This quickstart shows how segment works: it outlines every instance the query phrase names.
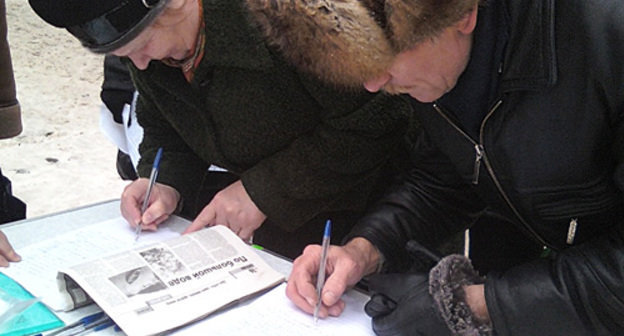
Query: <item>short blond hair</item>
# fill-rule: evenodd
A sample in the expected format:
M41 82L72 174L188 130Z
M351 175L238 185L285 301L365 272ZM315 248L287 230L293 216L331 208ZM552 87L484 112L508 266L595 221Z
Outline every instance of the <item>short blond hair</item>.
M386 30L394 46L395 50L402 51L406 50L427 39L433 38L440 34L443 30L453 25L461 20L473 10L479 2L479 0L383 0L387 23ZM370 1L380 1L378 0L367 0Z

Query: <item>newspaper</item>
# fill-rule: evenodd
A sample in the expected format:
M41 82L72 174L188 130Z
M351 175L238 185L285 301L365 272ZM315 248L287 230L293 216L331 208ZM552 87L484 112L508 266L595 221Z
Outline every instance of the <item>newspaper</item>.
M270 267L254 250L224 226L214 226L196 232L140 247L62 269L57 276L61 293L77 307L94 300L127 335L153 335L167 332L202 318L212 313L258 293L271 288L284 281L284 276Z

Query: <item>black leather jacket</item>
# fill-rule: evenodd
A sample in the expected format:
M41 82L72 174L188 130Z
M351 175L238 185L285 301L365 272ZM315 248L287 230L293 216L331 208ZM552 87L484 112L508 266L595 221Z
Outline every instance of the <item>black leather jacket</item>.
M482 123L479 138L471 138L440 104L418 104L417 116L422 120L423 132L415 135L414 166L410 173L355 229L352 236L361 236L371 241L384 256L388 270L403 270L408 260L403 248L407 240L414 239L432 245L469 226L485 210L492 211L518 226L525 234L517 239L529 239L557 251L552 258L539 258L504 271L488 273L484 292L496 335L624 335L624 122L624 2L617 0L506 0L511 29L504 59L499 93Z

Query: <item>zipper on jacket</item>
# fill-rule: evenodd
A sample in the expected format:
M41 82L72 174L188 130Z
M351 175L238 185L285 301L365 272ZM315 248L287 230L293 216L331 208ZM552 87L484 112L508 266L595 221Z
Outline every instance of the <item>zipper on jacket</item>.
M472 143L475 149L475 159L473 171L473 175L472 184L477 185L478 183L481 163L484 153L484 147L471 137L460 127L443 112L440 106L436 103L434 103L433 106L440 115L457 131L461 134L468 140ZM493 108L496 109L497 105Z
M479 132L479 143L473 139L449 117L447 115L437 103L433 104L434 109L456 130L461 134L469 141L473 144L476 152L475 163L473 174L473 184L478 184L479 170L482 162L483 162L497 189L507 204L523 226L533 237L538 242L544 246L551 247L524 219L508 197L498 179L488 159L485 148L482 144L484 143L484 128L487 121L502 103L502 100L498 100L494 106L489 111L486 115L481 124Z
M480 144L475 144L474 146L476 154L473 172L473 177L472 184L477 185L479 181L479 175L480 171L481 161L483 157L483 152L484 150L482 145Z
M566 238L566 243L571 246L574 242L578 224L578 222L577 218L574 218L570 220L568 231Z

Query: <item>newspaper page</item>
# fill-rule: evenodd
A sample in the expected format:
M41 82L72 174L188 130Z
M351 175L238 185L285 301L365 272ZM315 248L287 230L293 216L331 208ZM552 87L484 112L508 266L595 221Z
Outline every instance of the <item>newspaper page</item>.
M139 240L135 240L135 231L122 216L84 226L59 235L53 235L48 238L44 236L34 243L20 248L19 253L23 259L0 271L17 282L48 306L58 312L72 310L81 306L82 300L73 303L67 295L63 296L56 285L58 270L113 254L177 237L189 226L189 221L177 216L171 216L166 222L160 225L157 231L148 231L143 233Z
M254 250L224 226L214 226L196 232L73 266L59 272L58 278L60 286L69 291L67 295L82 295L74 289L76 282L111 318L128 335L152 335L166 332L202 318L214 312L283 282L284 276L270 267Z

